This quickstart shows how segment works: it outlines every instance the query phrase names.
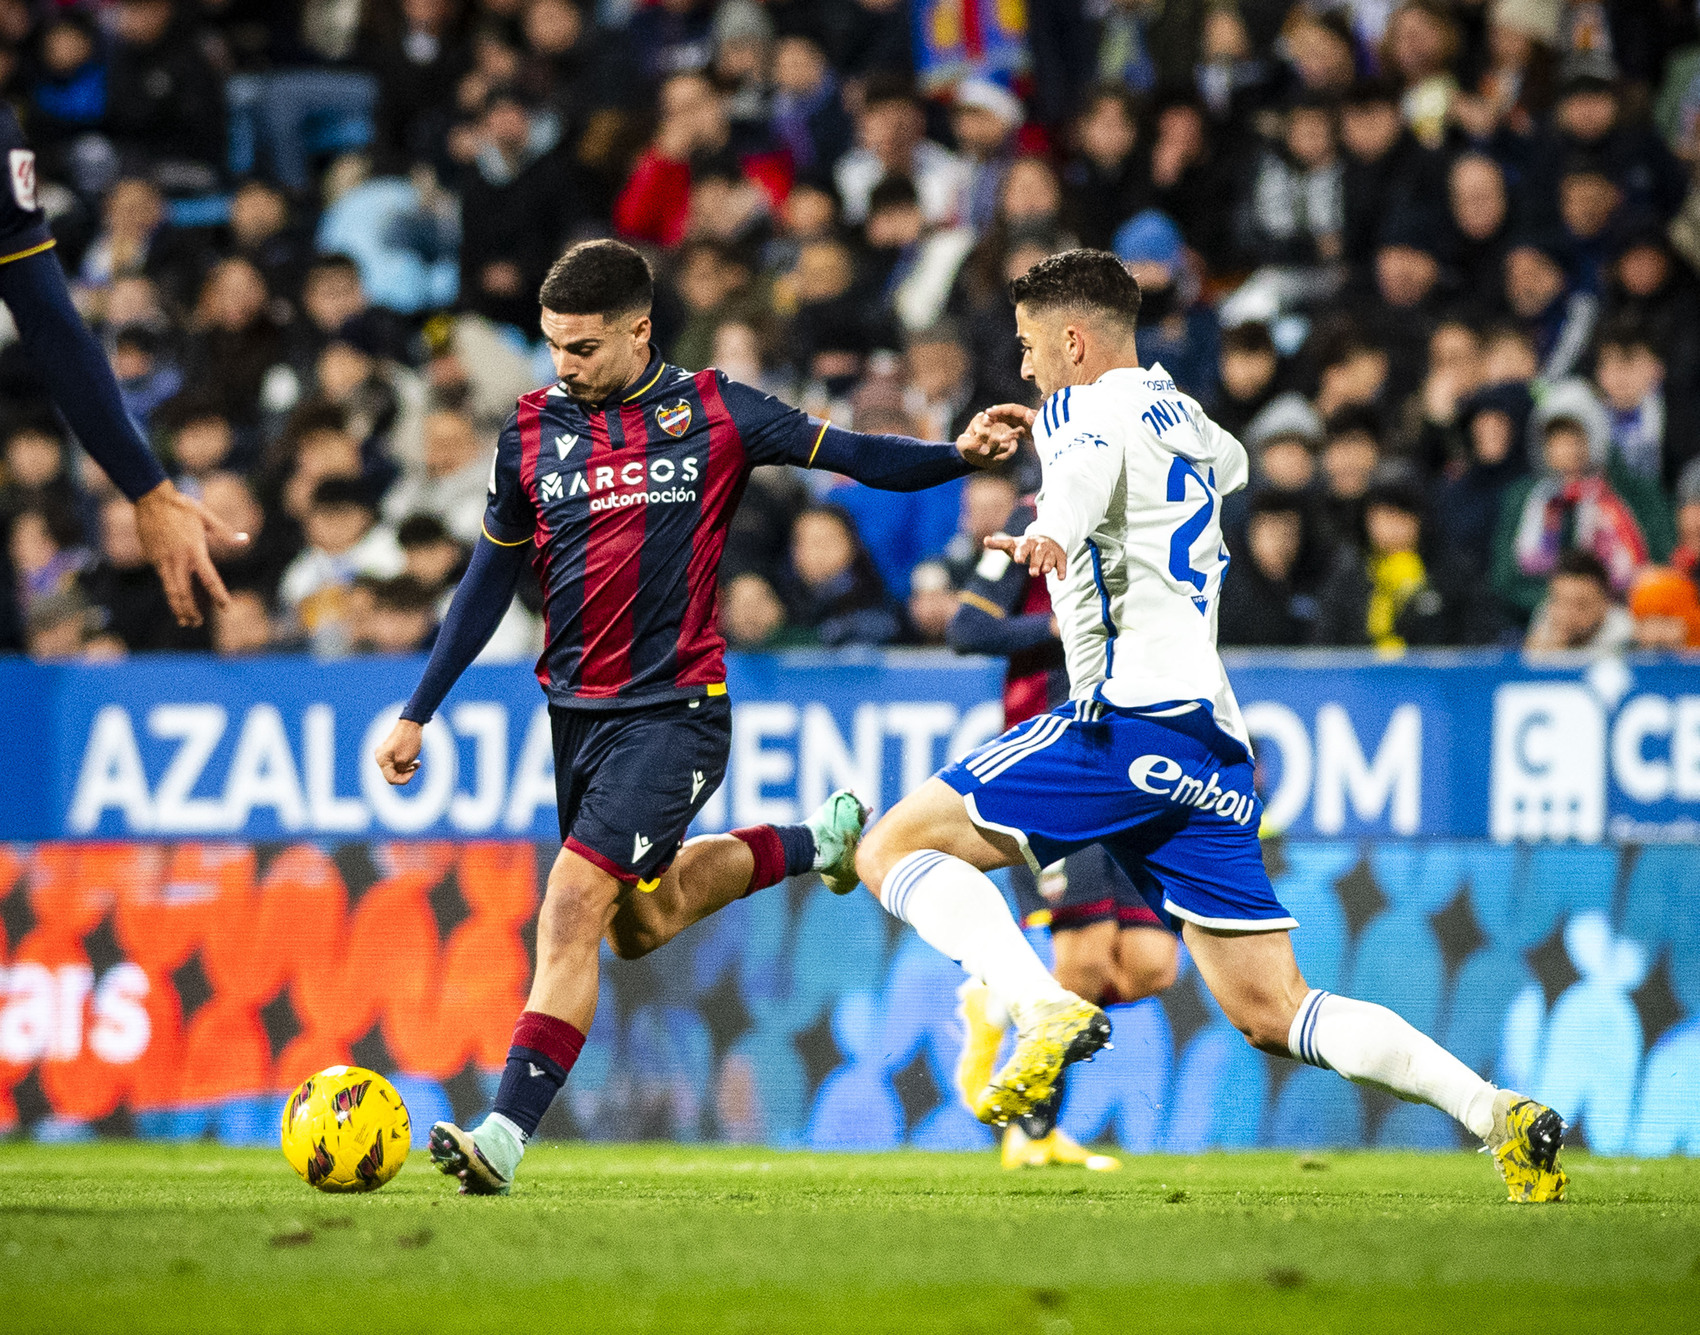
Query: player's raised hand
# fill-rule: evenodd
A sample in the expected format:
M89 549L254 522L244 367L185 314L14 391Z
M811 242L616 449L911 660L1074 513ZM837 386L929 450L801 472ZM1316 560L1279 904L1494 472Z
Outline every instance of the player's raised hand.
M1007 552L1016 563L1026 565L1031 576L1054 574L1062 578L1066 569L1066 555L1060 545L1050 538L1040 535L1018 537L1005 534L994 534L983 539L986 549Z
M398 719L391 732L375 753L375 758L386 780L393 786L406 785L419 768L419 757L422 746L422 729L420 724L404 719Z
M969 464L982 468L995 466L1008 460L1018 449L1026 425L993 416L997 409L978 412L956 442L956 447Z
M223 552L247 545L249 535L238 532L200 502L182 494L167 480L142 496L136 504L137 532L144 553L159 573L172 612L181 626L198 626L203 622L194 587L197 580L204 586L215 605L226 606L230 596L213 562L209 540Z
M1028 433L1037 418L1037 412L1032 408L1017 403L1005 403L992 406L979 414L992 423L1009 427L1015 430L1019 436Z

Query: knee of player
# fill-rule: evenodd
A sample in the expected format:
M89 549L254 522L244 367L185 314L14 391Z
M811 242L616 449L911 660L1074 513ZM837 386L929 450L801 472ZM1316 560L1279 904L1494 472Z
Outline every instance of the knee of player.
M663 944L665 938L658 933L641 927L622 927L617 923L606 933L606 940L616 957L628 961L642 958Z
M1147 996L1166 990L1174 984L1178 976L1178 943L1168 932L1147 929L1124 931L1121 949L1122 987L1130 999Z

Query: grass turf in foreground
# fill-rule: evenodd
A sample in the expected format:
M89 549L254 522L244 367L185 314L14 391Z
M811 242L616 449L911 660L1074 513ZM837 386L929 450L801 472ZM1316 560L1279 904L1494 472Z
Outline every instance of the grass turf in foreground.
M882 1331L1070 1335L1129 1330L1443 1331L1685 1330L1700 1322L1700 1161L1606 1161L1571 1155L1572 1201L1560 1207L1512 1207L1485 1157L1462 1154L1259 1154L1128 1158L1121 1173L1000 1172L992 1155L809 1155L741 1147L538 1145L528 1156L513 1198L460 1199L417 1153L392 1185L371 1196L324 1196L304 1186L275 1152L111 1143L79 1146L0 1145L0 1329L21 1330L452 1331Z

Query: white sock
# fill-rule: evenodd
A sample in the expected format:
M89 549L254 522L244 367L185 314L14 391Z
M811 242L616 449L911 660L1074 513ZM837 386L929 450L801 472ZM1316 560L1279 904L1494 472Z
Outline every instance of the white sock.
M1013 1010L1033 1003L1072 999L1048 972L1014 920L1001 893L988 877L959 858L932 850L918 850L900 859L884 878L880 899L889 912L913 927L923 939L985 982L996 999Z
M1008 1007L1001 995L994 989L986 985L985 1014L988 1025L999 1030L1007 1028L1010 1022ZM978 980L984 985L984 979Z
M1312 989L1302 1003L1289 1032L1289 1048L1294 1058L1338 1073L1354 1082L1383 1089L1405 1100L1428 1104L1450 1115L1483 1140L1492 1132L1495 1088L1441 1046L1386 1007Z

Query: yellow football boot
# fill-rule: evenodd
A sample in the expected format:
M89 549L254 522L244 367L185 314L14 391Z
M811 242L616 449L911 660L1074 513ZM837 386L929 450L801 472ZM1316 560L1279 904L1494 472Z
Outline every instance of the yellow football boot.
M970 978L957 989L957 1016L963 1027L964 1041L955 1070L957 1088L965 1104L972 1109L977 1095L990 1083L1005 1030L1004 1026L995 1025L990 1017L990 989L978 978Z
M1013 1122L1005 1128L1000 1151L1001 1167L1005 1170L1018 1170L1044 1165L1042 1152L1036 1160L1033 1149L1035 1143L1021 1126Z
M1569 1179L1557 1162L1565 1124L1554 1110L1506 1089L1497 1092L1493 1109L1494 1125L1487 1142L1512 1202L1526 1203L1562 1201Z
M1067 1166L1079 1166L1091 1171L1115 1171L1121 1168L1121 1161L1115 1157L1089 1151L1059 1129L1055 1129L1041 1141L1034 1142L1034 1146L1044 1155L1042 1163Z
M1048 1098L1064 1069L1076 1061L1087 1060L1110 1041L1111 1023L1102 1009L1075 996L1065 1000L1037 1003L1015 1013L1017 1036L1015 1051L986 1086L977 1094L971 1105L977 1118L987 1124L1005 1125L1014 1118L1029 1113Z

